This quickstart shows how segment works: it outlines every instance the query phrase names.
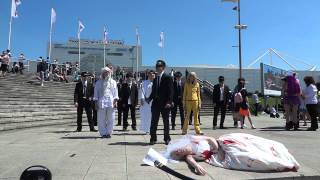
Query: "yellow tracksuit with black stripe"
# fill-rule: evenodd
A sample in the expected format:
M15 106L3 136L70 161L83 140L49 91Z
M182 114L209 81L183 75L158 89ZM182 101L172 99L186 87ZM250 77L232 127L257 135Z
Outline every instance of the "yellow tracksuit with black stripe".
M194 83L185 83L183 97L183 101L185 109L185 119L183 127L183 133L187 133L188 129L189 119L191 112L193 112L194 120L194 127L197 134L201 133L198 116L199 114L199 108L201 104L200 91L200 86L198 82Z

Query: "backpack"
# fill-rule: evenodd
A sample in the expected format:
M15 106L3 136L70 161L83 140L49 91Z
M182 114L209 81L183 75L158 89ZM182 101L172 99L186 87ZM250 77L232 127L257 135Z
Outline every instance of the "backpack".
M237 103L241 103L243 100L243 98L240 92L236 92L238 93L235 93L234 98L234 102Z

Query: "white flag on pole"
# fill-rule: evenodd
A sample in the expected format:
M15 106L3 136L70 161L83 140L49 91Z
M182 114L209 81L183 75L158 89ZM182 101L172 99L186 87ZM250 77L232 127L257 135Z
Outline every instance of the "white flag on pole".
M80 34L85 28L85 27L81 21L79 20L78 34L78 39L80 39Z
M103 38L104 44L108 44L108 32L106 27L104 27L104 31Z
M231 2L235 3L239 1L237 0L221 0L221 2Z
M158 45L160 48L164 48L164 32L160 32L160 43L159 41Z
M139 47L140 43L140 37L138 28L136 28L136 38L137 44Z
M17 7L21 4L21 0L12 0L11 16L11 17L16 18L18 18L18 14Z
M53 7L51 10L51 27L56 21L56 13Z

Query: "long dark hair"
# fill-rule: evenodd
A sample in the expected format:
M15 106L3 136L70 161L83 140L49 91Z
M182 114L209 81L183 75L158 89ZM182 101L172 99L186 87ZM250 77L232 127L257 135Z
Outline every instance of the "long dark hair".
M304 83L305 81L306 86L308 86L312 84L314 85L315 83L315 81L313 77L311 76L305 76L304 79Z

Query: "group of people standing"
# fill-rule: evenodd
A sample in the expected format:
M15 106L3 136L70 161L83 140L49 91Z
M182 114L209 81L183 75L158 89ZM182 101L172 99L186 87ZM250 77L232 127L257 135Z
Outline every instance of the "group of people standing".
M160 114L162 116L164 128L164 141L167 145L170 141L170 123L169 118L171 112L171 122L172 130L175 130L176 124L176 117L178 109L180 113L182 135L188 133L188 125L192 124L192 117L193 115L195 133L199 135L203 134L200 127L200 117L199 115L201 107L201 87L199 83L195 72L188 72L188 76L182 81L182 72L176 72L169 74L164 73L167 64L162 60L157 60L155 71L151 70L147 70L147 79L141 82L137 91L137 89L134 81L130 73L123 82L118 83L119 100L118 103L118 125L121 125L121 113L124 113L123 122L123 130L127 130L127 123L128 109L124 107L129 106L131 111L132 125L132 129L136 131L136 121L134 111L138 101L140 102L140 111L141 119L140 130L146 133L150 133L150 144L152 145L157 142L157 135L156 135ZM237 125L239 120L243 129L244 119L247 116L252 128L255 128L250 117L247 93L245 86L245 81L242 77L239 81L234 93L231 92L229 87L224 84L224 76L219 76L219 83L214 86L213 93L214 114L213 121L213 129L216 129L219 112L221 112L220 128L224 130L224 121L226 113L226 110L233 101L234 94L239 93L241 100L238 100L235 104L234 111L237 116L235 122ZM128 86L132 88L127 89Z
M318 90L315 84L315 82L312 76L308 76L304 77L304 81L306 86L304 89L301 88L299 80L296 78L296 74L294 73L288 75L282 79L283 85L282 89L282 93L286 122L285 129L288 130L294 129L295 130L299 130L299 123L298 114L299 106L305 106L310 117L311 121L311 126L306 130L312 131L316 131L318 128L318 100L317 98L318 94Z
M183 82L181 72L175 72L173 76L165 73L166 64L162 59L156 62L155 70L148 70L146 74L146 79L139 82L135 81L133 73L127 73L124 79L121 78L118 83L112 79L113 69L110 65L102 69L100 80L94 81L92 85L86 81L86 74L82 75L81 81L77 84L75 92L75 104L78 109L78 131L81 131L82 113L84 108L86 110L90 128L91 131L95 131L92 111L96 116L99 132L102 137L110 138L112 134L113 124L115 117L115 109L118 109L118 126L122 126L123 130L127 132L129 125L128 118L130 109L132 131L137 130L136 111L138 105L140 104L140 108L141 122L139 128L140 131L150 134L150 145L157 143L157 132L159 120L161 114L163 121L164 139L165 145L171 141L170 134L170 123L169 118L171 112L171 124L172 130L175 130L176 124L176 116L179 109L180 114L182 134L187 134L191 116L193 116L195 133L199 136L203 134L200 127L200 119L199 114L201 107L201 88L195 72L190 72ZM219 76L217 84L213 87L212 101L214 106L213 129L217 128L218 115L221 114L221 118L219 128L224 129L224 122L227 108L233 111L234 125L236 127L245 128L244 119L248 118L251 128L255 129L251 117L249 106L248 93L245 87L245 78L239 78L238 83L232 92L226 84L223 76ZM293 76L288 76L283 79L284 83L283 91L285 110L287 121L286 127L288 130L292 128L297 129L296 114L300 97L306 102L308 111L311 117L312 123L310 130L315 130L318 128L317 123L317 102L316 95L317 91L312 77L306 77L305 80L307 87L302 92L298 80Z
M92 78L91 74L87 72L81 72L81 79L76 85L74 93L74 103L77 108L77 130L75 131L82 132L82 119L83 109L85 110L87 117L90 131L94 132L98 131L93 127L96 125L98 126L98 130L100 134L103 138L110 138L112 134L113 129L113 125L115 117L115 109L118 105L117 103L119 99L117 85L116 81L112 79L112 67L104 67L101 72L101 76L99 80Z
M0 60L1 64L0 69L0 77L5 77L5 76L7 72L18 73L23 74L24 64L24 62L26 59L23 53L22 52L18 58L18 61L14 61L12 64L11 69L10 68L10 63L12 60L12 55L10 51L11 50L6 50L1 53L3 54L0 54Z

